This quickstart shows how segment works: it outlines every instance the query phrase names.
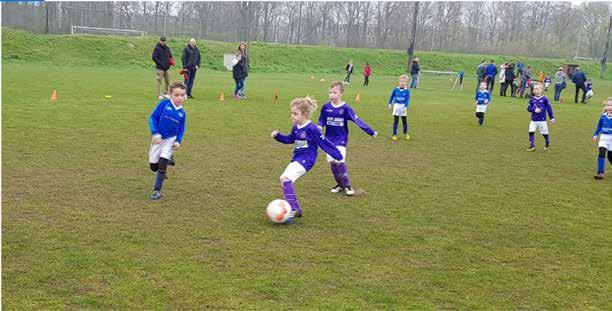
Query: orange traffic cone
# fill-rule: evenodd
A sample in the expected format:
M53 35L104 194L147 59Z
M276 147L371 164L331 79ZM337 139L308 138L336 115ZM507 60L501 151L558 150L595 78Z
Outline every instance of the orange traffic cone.
M50 100L55 101L53 100L57 100L57 93L55 89L54 89L51 96Z
M224 92L222 91L219 97L219 101L223 102L224 100Z
M360 102L360 94L358 91L357 95L356 95L354 100L356 101L354 102Z

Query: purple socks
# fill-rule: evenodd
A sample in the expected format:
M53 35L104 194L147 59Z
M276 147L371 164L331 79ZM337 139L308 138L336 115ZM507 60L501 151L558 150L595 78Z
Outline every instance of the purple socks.
M530 147L535 147L535 138L534 134L536 133L532 132L529 132L529 139Z
M302 210L295 194L295 191L294 186L292 181L288 180L289 181L284 181L282 182L284 197L287 202L291 205L292 209L296 212L295 216L300 218L302 214Z
M333 167L331 172L334 172L334 176L339 185L343 187L344 188L348 188L350 187L350 183L348 173L348 168L346 164L347 163L335 163L336 169L335 173ZM332 163L332 168L334 165Z

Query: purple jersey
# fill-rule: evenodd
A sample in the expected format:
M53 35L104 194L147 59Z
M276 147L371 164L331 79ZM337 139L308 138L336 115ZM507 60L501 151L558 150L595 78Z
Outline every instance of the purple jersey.
M354 110L346 103L342 103L340 106L336 107L329 102L322 107L318 123L318 125L325 128L325 138L332 142L337 146L346 146L348 142L348 120L352 121L365 132L373 136L375 132L355 114Z
M531 114L531 121L546 121L547 112L550 119L554 119L552 107L549 102L546 96L542 96L538 97L532 96L529 102L527 109ZM536 112L536 108L538 108L542 111Z
M285 144L291 144L295 143L295 148L291 162L296 161L299 163L308 171L314 166L317 158L317 147L321 147L325 152L329 154L334 158L339 161L343 159L342 155L335 145L324 137L319 129L310 121L302 127L294 125L289 135L278 134L275 138L278 141Z

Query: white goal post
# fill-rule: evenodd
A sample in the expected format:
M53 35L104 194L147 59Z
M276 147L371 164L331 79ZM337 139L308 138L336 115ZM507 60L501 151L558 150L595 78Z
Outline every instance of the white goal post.
M147 34L145 31L124 29L102 28L95 27L79 26L71 26L71 35L118 35L139 36L143 37Z

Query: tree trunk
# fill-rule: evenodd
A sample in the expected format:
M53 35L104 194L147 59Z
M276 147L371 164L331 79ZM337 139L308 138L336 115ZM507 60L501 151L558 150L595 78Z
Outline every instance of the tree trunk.
M609 24L607 33L607 37L603 55L601 62L601 67L600 78L603 80L606 74L607 64L607 58L609 46L610 34L612 27L612 15L610 15L609 18Z
M416 39L417 22L419 3L418 1L414 3L413 19L412 28L412 32L411 41L410 45L408 49L408 57L407 68L407 72L410 72L410 68L414 54L415 41Z

